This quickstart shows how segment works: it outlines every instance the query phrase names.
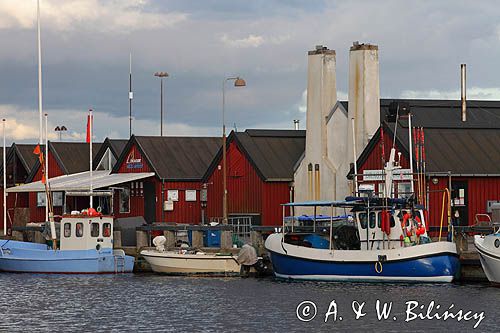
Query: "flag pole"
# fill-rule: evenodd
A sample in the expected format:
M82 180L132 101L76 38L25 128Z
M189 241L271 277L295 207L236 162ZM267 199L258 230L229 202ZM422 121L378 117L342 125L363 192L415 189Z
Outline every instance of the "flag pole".
M7 196L6 195L6 140L5 125L6 119L2 119L3 135L3 224L4 236L7 235L7 214L6 208L7 210L6 200Z
M93 208L93 194L92 196L93 190L93 172L92 147L92 143L93 139L92 138L93 118L92 113L92 109L89 109L89 142L90 146L89 153L89 160L90 180L90 208Z

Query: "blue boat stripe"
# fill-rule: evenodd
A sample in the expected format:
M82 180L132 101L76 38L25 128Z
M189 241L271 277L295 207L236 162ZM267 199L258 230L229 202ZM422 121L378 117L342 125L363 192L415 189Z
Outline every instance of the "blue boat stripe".
M373 261L337 261L333 260L315 259L300 257L295 256L286 254L286 256L296 258L294 259L303 260L317 262L333 263L340 264L349 264L353 263L358 264L370 263L375 264L379 260ZM397 259L384 261L387 262L399 262L410 261L418 259L428 258L438 256L444 255L448 255L458 257L460 256L456 253L450 252L441 252L427 255L415 256L416 257ZM280 255L285 255L285 254L278 253L267 249L270 252ZM341 250L332 250L335 251L343 251Z

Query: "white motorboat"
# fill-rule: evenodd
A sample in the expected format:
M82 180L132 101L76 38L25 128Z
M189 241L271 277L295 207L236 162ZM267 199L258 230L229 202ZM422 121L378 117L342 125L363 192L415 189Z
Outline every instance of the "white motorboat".
M204 275L239 275L242 265L238 262L237 257L231 254L215 253L208 253L200 251L192 251L182 248L178 251L165 251L164 247L165 239L163 236L158 236L152 241L157 248L150 250L144 250L140 253L150 265L154 272L175 275L193 274Z
M500 227L497 223L497 227L494 233L489 235L474 235L474 243L476 248L479 253L482 266L485 273L489 281L493 283L500 284Z
M226 275L239 274L241 267L237 260L237 258L229 254L209 253L202 252L190 253L184 249L179 252L170 251L160 252L156 250L142 250L141 254L151 266L152 270L157 273L174 274L195 274Z

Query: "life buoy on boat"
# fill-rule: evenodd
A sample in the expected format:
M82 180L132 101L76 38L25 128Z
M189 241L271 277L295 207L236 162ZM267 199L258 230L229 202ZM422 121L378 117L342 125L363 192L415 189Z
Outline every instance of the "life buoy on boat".
M375 264L375 270L378 274L382 273L383 269L383 267L382 262L378 261Z

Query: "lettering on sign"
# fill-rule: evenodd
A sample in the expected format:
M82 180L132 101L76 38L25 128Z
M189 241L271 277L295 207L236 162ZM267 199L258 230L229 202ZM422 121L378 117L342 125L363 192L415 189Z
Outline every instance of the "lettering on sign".
M126 160L126 168L129 169L139 169L143 167L142 159L141 158L137 158L136 159L134 150L132 150L129 154Z

